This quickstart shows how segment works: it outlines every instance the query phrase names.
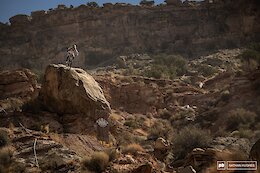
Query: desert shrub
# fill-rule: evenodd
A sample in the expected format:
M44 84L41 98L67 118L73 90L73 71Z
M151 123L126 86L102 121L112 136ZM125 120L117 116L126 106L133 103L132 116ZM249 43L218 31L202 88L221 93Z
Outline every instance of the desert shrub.
M169 112L166 108L164 109L159 109L158 113L159 113L160 118L167 119L169 119L172 115L170 111Z
M151 68L145 71L144 74L145 76L149 77L153 77L158 79L161 78L168 78L173 79L177 76L180 76L186 73L188 68L187 64L187 60L185 60L182 56L176 55L166 55L162 54L154 57L154 63L151 67Z
M132 119L129 119L125 121L124 125L129 127L132 128L137 128L138 126L138 125L136 121Z
M25 164L20 162L12 161L11 165L9 166L8 171L11 173L25 173L26 165ZM1 170L0 172L1 173Z
M194 126L188 126L179 131L179 133L174 137L172 142L173 144L173 149L172 147L173 152L177 157L177 159L182 159L190 152L195 148L201 148L208 147L210 144L212 140L212 138L210 134L204 130L201 129Z
M240 56L239 54L239 57L241 60L243 64L243 69L246 71L250 71L255 69L259 66L260 62L260 52L258 47L253 47L255 46L251 47L254 49L248 49L244 51Z
M207 65L200 65L198 68L199 73L206 77L208 77L213 76L216 72L217 74L217 71L214 67Z
M140 6L141 5L151 6L154 5L155 2L152 0L141 0L140 2Z
M9 143L9 138L7 132L3 130L0 130L0 148L7 146Z
M92 1L93 2L89 2L88 1L87 6L94 7L99 7L99 6L96 2Z
M252 43L247 47L250 49L260 52L260 43Z
M22 110L28 112L37 114L38 113L43 109L44 109L44 107L41 101L37 98L35 99L33 99L27 102L22 106Z
M250 129L240 128L238 131L238 137L242 138L246 138L251 139L253 136L254 138L254 132Z
M167 67L169 69L175 69L176 71L176 75L180 76L181 75L185 74L187 71L187 60L182 57L183 56L177 55L158 55L154 57L155 61L155 64L163 65Z
M156 65L152 65L151 68L144 71L144 75L148 77L152 77L156 79L158 79L162 77L166 72L166 68L164 66Z
M109 157L109 161L112 161L118 158L119 156L119 154L116 148L110 148L105 151L105 154L106 152Z
M128 145L124 148L123 149L122 153L126 154L130 154L135 155L139 152L145 151L144 150L139 144L133 143Z
M226 90L222 92L221 95L221 100L224 101L228 101L230 97L230 93L229 90Z
M162 137L166 139L167 139L172 130L172 128L170 122L167 120L158 119L153 125L150 129L149 132L148 138L155 139L160 138L158 137Z
M39 83L43 83L44 81L44 71L37 69L31 69L34 74L35 72L36 78L37 76L37 80Z
M13 150L9 147L5 147L1 149L0 150L0 165L4 167L8 167L11 163L12 162Z
M238 108L238 109L233 110L228 113L227 122L227 129L230 130L235 130L239 129L239 126L250 126L255 121L256 115L254 112L248 111L242 108Z
M82 170L88 170L93 171L97 173L100 173L105 170L109 163L109 157L107 153L103 152L94 152L92 156L90 157L92 158L86 158L82 160L81 165Z
M173 124L175 121L183 119L190 114L188 113L190 112L184 111L180 111L182 112L178 112L173 115L170 119L170 122Z

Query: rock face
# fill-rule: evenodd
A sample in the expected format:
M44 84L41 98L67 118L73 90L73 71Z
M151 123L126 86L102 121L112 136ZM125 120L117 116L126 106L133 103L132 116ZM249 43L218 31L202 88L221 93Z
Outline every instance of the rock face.
M1 71L0 74L0 99L4 99L10 97L24 97L33 95L33 94L37 89L38 85L37 87L36 75L35 75L27 69L19 69L21 70L9 71Z
M199 3L195 6L183 5L144 7L129 5L110 5L98 8L82 5L76 8L59 8L55 10L33 12L31 16L21 15L15 16L10 19L11 25L0 24L0 56L5 58L0 58L0 68L18 66L30 68L44 69L49 63L59 63L64 61L64 56L65 48L72 44L76 43L80 52L79 56L75 61L76 65L82 67L93 64L116 55L140 52L158 52L177 53L192 57L209 52L216 49L240 46L247 42L259 40L259 11L257 1L252 1L241 0L237 1L229 0L224 3L215 3L211 4L203 3ZM173 3L178 2L177 0L170 0L166 3Z
M49 65L46 70L45 77L42 89L40 93L40 97L43 103L49 111L56 112L59 114L82 114L91 118L95 120L98 118L102 117L106 119L108 118L110 110L110 106L103 94L102 90L98 83L95 81L93 77L83 70L78 68L73 68L69 69L63 65Z

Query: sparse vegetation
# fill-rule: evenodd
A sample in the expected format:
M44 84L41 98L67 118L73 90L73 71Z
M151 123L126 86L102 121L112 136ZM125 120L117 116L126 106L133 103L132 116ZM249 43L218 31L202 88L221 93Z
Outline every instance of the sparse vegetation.
M90 157L92 158L86 158L82 160L81 165L82 170L85 171L87 170L97 172L95 173L100 173L104 171L108 165L109 163L109 157L107 153L103 152L94 152L92 156Z
M3 130L0 130L0 148L7 146L9 143L9 138L7 132Z
M139 144L133 143L128 145L124 148L123 149L122 153L135 155L139 152L145 151L144 150Z
M187 71L187 62L182 56L176 55L158 55L154 57L154 63L151 67L151 68L145 71L144 74L144 75L148 77L152 77L157 79L162 78L168 78L173 79L177 76L180 76L186 73Z
M240 128L238 127L245 126L243 127L247 126L249 128L250 125L255 122L256 114L254 112L248 111L242 108L238 108L238 109L230 111L227 118L227 129L230 130L237 130Z
M198 68L199 73L206 77L209 77L214 75L217 71L215 68L209 65L200 65Z
M90 2L89 3L88 1L87 6L93 7L97 8L95 7L99 7L99 5L94 1Z
M148 138L156 138L154 139L161 137L165 138L166 139L167 139L169 135L172 131L172 128L169 121L168 120L158 119L150 129Z
M239 56L239 57L241 60L243 64L243 69L246 71L250 71L256 69L260 64L260 43L255 43L250 45L249 45L247 50L246 50L240 55Z
M37 78L37 82L42 83L44 82L44 71L36 69L31 69L32 72L35 73L35 74Z
M5 148L0 149L0 163L4 166L9 165L11 163L11 159L13 155L13 152L11 148L9 147L3 147Z
M127 121L123 124L126 126L130 127L131 128L135 128L133 129L138 128L138 124L137 124L136 120L132 119L127 119L129 120L125 120Z
M201 129L194 126L189 126L184 128L179 132L179 133L175 135L172 142L173 144L173 149L172 147L173 152L177 157L177 159L182 159L190 152L195 148L201 148L208 147L210 144L212 140L212 138L210 134L204 130Z
M105 151L109 157L109 161L112 161L118 158L119 157L119 153L116 148L110 148Z
M221 95L221 100L224 101L228 101L230 97L230 93L229 90L226 90L222 92Z
M23 173L25 169L25 165L23 163L17 162L13 159L14 148L13 148L8 145L7 146L0 148L0 173L8 173L6 172L15 173Z
M151 6L154 5L155 2L152 0L141 0L140 2L140 6L141 5Z
M169 112L166 108L164 109L159 109L158 113L159 113L160 118L167 119L171 118L172 115L170 111Z

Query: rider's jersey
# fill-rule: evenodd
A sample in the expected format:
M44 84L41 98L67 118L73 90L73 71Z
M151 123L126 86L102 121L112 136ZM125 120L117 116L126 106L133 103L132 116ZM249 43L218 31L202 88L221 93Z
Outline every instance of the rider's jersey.
M70 47L69 49L68 47L67 54L68 56L72 56L74 58L79 55L79 53L77 49L75 48L77 47Z

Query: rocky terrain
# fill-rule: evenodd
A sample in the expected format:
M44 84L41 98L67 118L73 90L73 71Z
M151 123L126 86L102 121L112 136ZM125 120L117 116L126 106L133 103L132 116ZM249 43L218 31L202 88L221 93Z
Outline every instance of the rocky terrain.
M136 173L165 172L189 173L198 172L216 172L216 160L259 160L259 145L260 131L259 124L260 104L259 93L260 73L259 68L245 68L245 62L240 58L244 55L245 49L225 49L212 54L188 61L182 66L186 68L185 75L177 75L172 79L166 76L147 77L144 68L151 69L158 58L144 54L134 54L129 56L119 57L115 64L87 72L79 68L69 68L61 64L51 64L46 68L42 84L37 81L37 76L27 69L9 70L0 72L1 84L1 113L0 118L1 134L0 158L3 163L0 167L1 172L127 172ZM95 121L101 117L109 122L109 143L103 144L99 141L97 135L99 126ZM206 66L210 68L200 68Z
M121 3L113 4L105 4L101 7L94 7L90 5L82 5L78 7L67 7L61 4L57 8L46 11L33 11L30 16L20 14L10 18L10 24L0 24L0 57L0 68L12 68L23 67L32 69L36 71L44 70L47 65L51 63L60 63L64 61L64 55L66 48L73 44L77 44L80 54L73 64L84 69L87 66L95 66L105 61L116 58L116 56L137 53L158 53L181 54L188 58L195 58L201 55L220 49L240 47L252 41L259 41L259 12L258 7L260 3L256 0L229 0L225 1L215 0L210 3L208 1L200 2L170 3L167 5L152 6L148 5L139 6Z

